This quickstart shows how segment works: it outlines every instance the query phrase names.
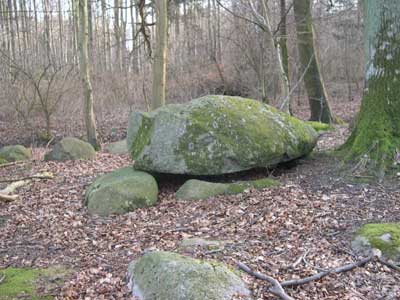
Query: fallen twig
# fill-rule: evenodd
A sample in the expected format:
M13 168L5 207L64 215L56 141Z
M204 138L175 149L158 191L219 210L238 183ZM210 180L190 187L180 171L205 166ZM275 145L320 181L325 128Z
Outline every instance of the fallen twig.
M0 179L0 183L10 183L20 181L30 180L35 179L50 179L54 178L54 175L50 173L46 172L42 173L30 176L20 178L12 179Z
M284 300L294 300L294 298L290 297L284 290L280 283L276 279L272 277L252 270L246 265L244 263L238 262L238 267L245 272L259 279L264 280L272 284L272 288L269 289L269 292L276 296L277 296Z
M4 272L0 279L0 284L4 281L6 276Z
M19 199L18 195L11 195L1 194L0 192L0 201L5 202L11 202Z
M378 261L384 265L396 271L400 272L400 266L397 266L396 264L389 262L385 260L380 257L378 257Z
M23 164L28 162L30 161L13 161L15 162L3 163L5 164L0 164L0 168L2 168L16 165L21 164Z
M290 264L290 268L294 268L292 269L296 268L303 260L305 263L305 258L309 252L309 250L306 250L291 266Z
M314 275L299 279L290 280L282 282L281 284L283 287L290 286L295 286L305 284L310 282L313 281L321 279L326 276L330 274L334 274L346 272L350 271L358 267L364 266L367 263L373 260L375 256L370 256L366 258L365 258L353 263L342 266L332 269L325 271L320 272Z
M295 299L286 294L283 288L286 287L291 287L301 285L317 280L321 279L326 276L330 274L334 274L346 272L350 271L358 267L364 266L367 263L372 261L378 257L379 262L380 258L375 254L365 258L364 258L356 262L318 273L314 275L299 279L295 279L282 282L281 283L274 278L265 274L260 273L252 270L248 266L243 263L239 262L237 263L239 268L249 274L259 279L264 280L272 284L272 288L269 289L269 292L276 296L277 296L284 300L293 300Z

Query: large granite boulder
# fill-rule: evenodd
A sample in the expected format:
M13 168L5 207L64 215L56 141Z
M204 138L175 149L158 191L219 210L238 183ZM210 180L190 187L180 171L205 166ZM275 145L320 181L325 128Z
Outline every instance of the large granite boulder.
M193 179L186 181L179 189L176 193L176 198L180 200L197 200L210 198L219 195L229 195L238 194L243 192L247 189L251 188L258 189L262 189L267 187L276 186L278 183L272 179L265 178L257 180L249 181L243 181L232 183L216 183Z
M137 112L133 113L129 121L127 141L129 150L135 162L135 168L152 172L176 174L207 175L217 175L236 172L251 169L257 167L265 167L298 158L307 154L314 148L318 136L316 132L311 126L272 107L255 100L226 96L208 96L194 100L187 104L167 105L149 113Z
M384 257L388 258L400 263L400 223L380 223L375 224L371 223L363 226L359 229L355 237L352 242L352 248L357 254L365 256L371 255L371 252L373 248L379 249Z
M251 300L250 292L239 276L225 266L220 263L203 261L194 259L174 253L168 252L152 252L146 254L138 260L130 264L128 271L129 286L134 296L141 300L232 300L236 299Z
M81 159L82 160L87 160L95 158L96 154L95 150L92 145L84 141L78 139L76 138L68 137L63 139L55 145L51 151L45 155L45 161L58 161L77 160Z
M0 149L0 164L5 163L19 161L28 160L32 158L32 154L31 150L21 145L9 145L11 146L6 146Z
M121 214L129 212L142 207L152 206L157 202L158 194L158 188L157 183L153 177L149 174L141 171L134 170L133 167L126 167L104 175L96 179L86 190L85 204L86 204L90 213L105 216L112 214Z

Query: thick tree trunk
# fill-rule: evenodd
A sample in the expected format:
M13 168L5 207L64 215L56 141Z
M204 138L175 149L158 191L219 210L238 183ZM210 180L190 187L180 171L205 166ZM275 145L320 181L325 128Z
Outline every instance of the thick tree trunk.
M98 140L96 123L95 118L93 106L93 98L91 81L90 76L90 68L88 50L89 39L88 26L88 9L87 0L74 0L79 2L79 47L80 57L79 62L81 74L82 81L84 90L84 106L85 120L87 135L87 140L95 149L99 149L100 145Z
M155 109L164 105L165 105L166 89L166 74L167 52L168 30L168 0L160 0L156 2L156 15L157 19L156 28L156 42L154 55L153 70L153 77L152 100L152 109Z
M400 2L396 0L365 0L365 40L367 64L366 69L366 85L361 108L355 128L343 149L347 150L348 158L358 161L357 166L364 167L367 172L382 178L385 174L399 171L400 157L400 40Z
M313 30L310 0L297 0L293 2L294 12L296 23L298 48L300 57L301 69L301 73L304 73L304 83L307 91L311 113L310 119L314 121L318 121L326 123L332 123L334 120L329 104L328 97L318 63L318 59L314 44L314 35Z

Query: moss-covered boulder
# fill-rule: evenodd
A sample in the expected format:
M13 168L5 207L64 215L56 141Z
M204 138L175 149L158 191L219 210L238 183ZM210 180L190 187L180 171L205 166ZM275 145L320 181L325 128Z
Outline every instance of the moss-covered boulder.
M210 198L219 195L230 195L237 194L241 193L250 188L261 189L268 187L275 186L278 184L276 180L265 178L257 180L249 181L244 181L233 183L216 183L192 179L185 182L176 193L176 198L180 200L197 200Z
M32 154L31 150L21 145L13 145L9 146L6 146L0 149L0 164L4 164L5 163L19 161L28 160L32 158Z
M125 140L114 142L109 144L105 146L105 151L106 151L112 154L119 155L128 154L127 141Z
M149 113L137 112L133 113L129 121L127 141L129 151L135 161L135 167L142 170L162 173L204 175L216 175L236 172L251 169L257 167L265 167L298 158L307 154L314 148L317 140L317 134L311 126L272 107L255 100L226 96L208 96L194 100L187 104L177 104L164 106Z
M146 254L138 260L130 264L128 271L129 286L134 296L141 300L231 300L238 299L247 300L251 299L250 293L245 284L238 275L220 263L197 260L171 252L153 252Z
M3 280L0 285L0 299L3 300L30 299L28 300L50 300L55 298L47 293L47 295L41 295L38 290L39 287L43 287L48 291L55 290L61 287L65 280L71 272L71 271L61 266L56 266L43 269L21 268L15 268L11 267L1 270L0 271L0 278L4 275Z
M94 159L96 155L95 150L92 145L84 141L78 139L76 138L68 137L63 139L55 145L51 151L45 155L45 161L58 161L77 160L82 159L80 160L85 160Z
M353 250L359 254L364 255L369 255L370 251L374 248L381 250L382 254L387 258L391 259L397 262L400 262L400 223L385 223L379 224L367 224L363 226L359 229L355 238L352 242L352 246Z
M121 214L129 212L142 207L152 206L157 202L158 194L158 188L156 180L150 174L140 171L136 171L131 167L127 167L112 172L97 178L86 190L85 204L86 204L90 213L106 216L112 214Z

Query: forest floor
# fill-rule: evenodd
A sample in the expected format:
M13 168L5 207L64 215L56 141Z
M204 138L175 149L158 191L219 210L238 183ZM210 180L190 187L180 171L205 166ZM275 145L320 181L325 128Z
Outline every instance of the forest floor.
M183 239L191 237L229 241L224 248L213 251L197 249L189 254L195 257L222 261L234 267L240 261L279 280L285 280L315 274L318 268L329 268L354 262L356 258L350 248L351 239L359 226L365 223L399 221L400 211L400 188L398 180L381 183L363 183L363 178L354 179L341 172L341 164L337 159L325 152L343 143L350 132L346 127L338 127L336 131L324 133L321 137L316 151L309 157L279 168L248 173L246 177L270 176L280 181L280 186L259 191L253 190L234 196L221 196L208 200L192 202L176 201L174 194L180 184L179 180L160 183L159 203L155 207L139 209L125 215L103 218L89 215L83 204L85 188L98 175L132 163L128 156L119 156L100 152L94 161L43 162L44 148L34 148L34 160L23 164L0 168L0 178L18 178L46 171L56 175L53 179L36 181L18 191L21 200L0 204L0 263L0 269L11 266L18 267L43 267L61 265L71 269L71 274L61 286L48 288L42 285L40 292L45 295L57 295L57 299L130 299L125 280L127 265L146 251L158 249L180 252L179 245ZM380 264L370 263L364 267L346 273L331 275L320 280L286 291L296 299L400 299L400 274ZM244 275L257 299L277 299L266 291L267 283ZM307 263L292 264L305 254Z

